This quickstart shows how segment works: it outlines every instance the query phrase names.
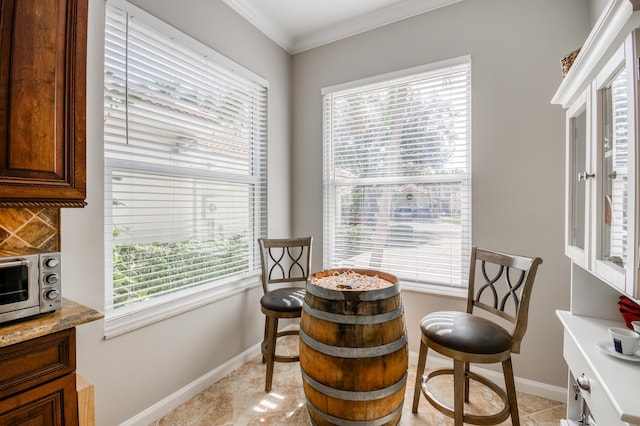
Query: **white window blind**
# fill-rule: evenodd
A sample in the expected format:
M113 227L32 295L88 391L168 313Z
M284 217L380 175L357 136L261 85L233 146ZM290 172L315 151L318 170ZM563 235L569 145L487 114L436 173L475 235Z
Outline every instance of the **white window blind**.
M259 270L255 240L266 234L266 130L267 86L266 81L141 10L125 2L109 2L107 6L105 40L104 110L106 293L106 318L172 300L183 295L234 282Z
M465 286L471 245L470 100L470 59L465 57L391 75L323 90L324 184L324 267L354 267L378 269L394 274L404 281L452 286Z

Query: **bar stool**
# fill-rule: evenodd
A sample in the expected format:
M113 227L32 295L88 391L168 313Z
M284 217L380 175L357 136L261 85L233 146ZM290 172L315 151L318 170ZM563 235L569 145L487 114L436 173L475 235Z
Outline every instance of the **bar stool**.
M489 425L501 423L510 416L514 426L519 426L519 418L511 355L520 352L520 346L527 327L528 313L531 291L538 266L542 263L542 259L511 255L473 247L471 255L467 305L466 312L447 311L431 313L421 320L420 327L422 334L417 369L412 411L417 414L420 395L424 394L429 403L442 413L453 418L455 426L462 426L463 422L472 424ZM498 395L504 403L504 408L498 413L485 416L464 413L464 403L469 401L469 379L482 383ZM429 380L442 374L452 374L454 383L454 408L450 407L441 402L429 390L427 384ZM470 363L498 363L502 363L506 391L493 382L469 369ZM428 349L432 349L445 356L453 359L453 369L447 368L435 369L423 378ZM474 309L481 309L514 325L510 332L486 316L474 315ZM485 283L476 286L476 264L480 265L480 272Z
M304 287L290 286L295 283L304 285L310 273L312 237L286 239L258 239L261 259L263 295L260 300L262 312L266 315L263 342L261 346L262 358L267 367L266 373L265 392L270 392L272 385L274 362L294 362L299 361L299 355L280 355L276 353L277 339L282 336L298 334L298 330L292 330L278 331L278 322L280 318L300 318L305 295Z

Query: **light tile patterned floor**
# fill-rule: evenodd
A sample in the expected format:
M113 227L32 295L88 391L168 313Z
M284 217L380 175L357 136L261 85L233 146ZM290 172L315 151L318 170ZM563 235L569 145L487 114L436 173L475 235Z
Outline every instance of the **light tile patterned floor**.
M276 363L272 392L265 394L264 389L265 367L261 362L261 357L256 357L173 411L167 416L153 423L152 426L236 426L263 425L286 426L306 426L311 424L306 409L299 363ZM566 413L565 404L531 395L519 393L518 398L521 421L521 425L538 426L557 426ZM453 421L432 408L425 399L421 397L418 414L411 413L411 408L415 378L415 365L410 365L404 407L399 426L430 425L452 425ZM471 390L476 402L470 409L477 413L489 407L500 409L500 402L493 399L491 393L485 388ZM429 382L432 390L446 403L451 388L448 379L439 377ZM509 419L503 425L511 425Z

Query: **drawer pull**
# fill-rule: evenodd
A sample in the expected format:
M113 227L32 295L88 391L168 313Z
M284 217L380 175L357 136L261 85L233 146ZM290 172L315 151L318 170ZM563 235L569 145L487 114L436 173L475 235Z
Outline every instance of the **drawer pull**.
M590 382L588 377L583 373L576 380L578 387L582 390L587 391L585 392L590 392Z

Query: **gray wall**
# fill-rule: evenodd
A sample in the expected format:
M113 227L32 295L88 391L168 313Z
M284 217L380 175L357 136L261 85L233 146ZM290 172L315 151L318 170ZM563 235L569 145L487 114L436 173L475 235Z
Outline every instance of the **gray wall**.
M261 339L263 328L263 316L258 308L261 289L255 288L249 291L199 308L127 334L107 340L103 340L103 320L77 327L77 349L78 372L95 385L97 425L112 426L122 423L215 369L225 362L257 344ZM179 1L133 0L132 2L270 81L268 114L269 163L269 228L271 235L291 235L291 145L291 57L220 1L186 0ZM87 118L88 206L83 209L62 209L62 241L64 285L64 296L102 311L104 305L103 226L103 163L102 159L103 93L104 0L90 0Z
M560 58L583 43L590 28L589 3L584 0L465 0L454 5L296 55L293 59L294 215L294 233L315 235L317 247L313 263L322 266L322 172L321 88L341 83L467 54L472 56L472 185L473 243L503 251L540 256L544 259L534 288L530 316L530 326L519 355L514 360L516 376L561 387L566 387L566 367L561 355L562 331L554 310L569 308L569 262L564 255L564 111L549 103L561 80ZM463 309L463 301L435 295L405 292L404 300L410 337L410 351L417 351L419 340L418 321L429 311L451 308Z
M590 10L591 11L590 16L590 22L592 26L595 24L601 13L606 6L609 0L589 0Z

